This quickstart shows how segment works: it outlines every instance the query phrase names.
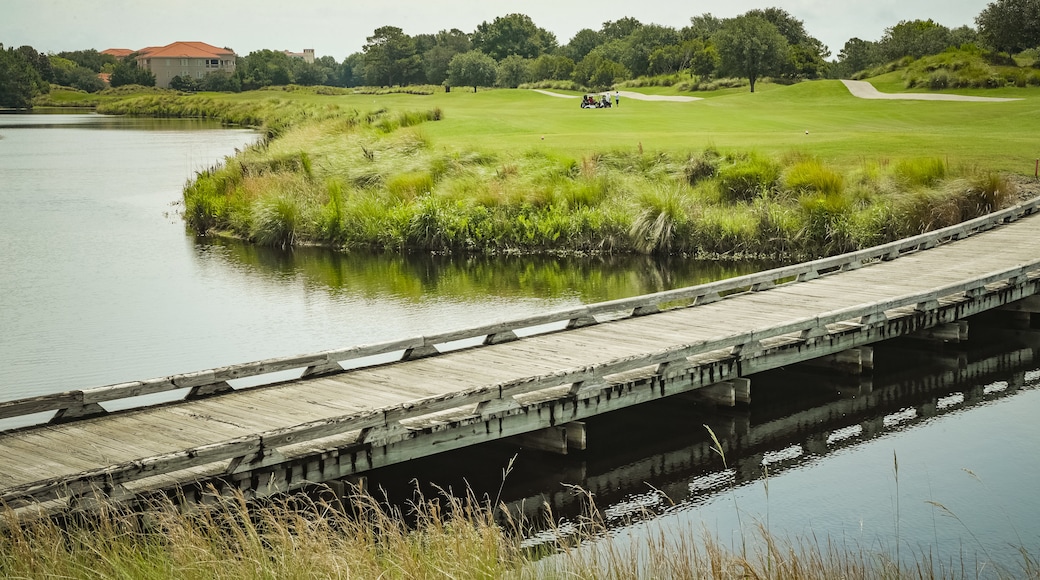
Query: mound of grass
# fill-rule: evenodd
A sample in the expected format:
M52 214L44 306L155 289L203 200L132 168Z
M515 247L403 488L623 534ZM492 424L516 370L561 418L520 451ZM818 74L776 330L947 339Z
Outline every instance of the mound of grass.
M981 106L976 103L894 103L853 99L839 82L825 81L770 87L751 95L737 88L696 103L641 102L630 98L613 110L581 111L572 102L523 91L452 92L433 95L329 96L301 90L229 95L140 95L104 105L104 111L159 116L199 116L264 127L267 139L192 180L185 192L185 219L198 233L219 233L270 244L320 244L346 249L498 253L623 252L804 257L879 243L1008 204L1016 194L985 181L1027 160L1030 175L1034 166L1028 102ZM863 150L888 151L887 158L864 158ZM675 89L658 87L646 91L675 93ZM1004 88L1004 95L1030 89ZM683 202L663 203L669 195Z

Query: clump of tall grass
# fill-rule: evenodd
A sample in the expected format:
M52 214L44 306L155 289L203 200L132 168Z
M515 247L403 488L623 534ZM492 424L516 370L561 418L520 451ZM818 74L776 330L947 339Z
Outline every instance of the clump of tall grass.
M811 159L799 162L785 170L782 181L785 188L791 191L799 193L815 193L830 196L841 194L844 188L844 179L842 175L835 171L826 167L818 160Z
M689 185L693 186L702 181L714 178L717 174L721 157L718 151L712 148L708 148L699 154L691 154L682 168L682 173L685 180Z
M352 512L345 511L335 502L327 502L298 495L264 503L248 502L240 495L212 498L212 505L192 506L187 512L169 502L158 503L143 513L107 511L62 524L45 519L19 524L8 514L8 528L0 537L0 576L7 578L61 577L66 578L289 578L358 577L426 578L430 577L499 578L516 569L523 561L515 541L494 520L494 510L472 498L445 497L416 501L410 520L399 510L388 510L370 495L356 494L349 498Z
M777 183L780 176L780 167L776 162L757 154L753 153L726 158L718 170L717 183L723 200L729 203L746 202L751 201L770 192Z
M300 230L309 227L306 210L297 198L288 191L279 195L266 198L256 205L251 223L250 238L260 245L287 247L294 245L298 237Z
M434 187L434 181L433 177L430 173L423 171L417 171L400 174L392 177L387 180L385 185L387 190L391 195L400 200L410 200L415 198L420 195L430 193Z
M907 187L929 187L935 185L947 176L948 168L944 160L937 158L915 158L901 160L897 162L893 170L895 176Z
M639 210L630 230L635 248L641 252L665 254L684 249L690 217L688 213L688 198L679 188L669 188L665 189L652 189L640 194L637 203Z
M559 521L548 509L537 528L495 500L477 498L471 491L460 497L446 492L430 499L417 493L405 507L394 507L357 488L341 499L326 493L292 495L250 502L240 493L208 496L203 504L186 506L160 499L138 511L104 506L98 511L57 520L42 518L19 520L13 510L0 511L0 578L195 578L239 580L253 578L455 578L466 579L605 578L621 580L648 578L705 579L769 578L870 580L901 577L954 579L975 577L979 570L933 560L929 552L910 554L917 561L908 568L899 557L877 547L865 548L841 539L815 537L781 538L760 522L742 536L738 547L717 537L696 523L668 525L637 511L623 522L635 530L630 534L611 534L606 517L591 493L575 488L583 503L580 517ZM1021 563L990 566L994 578L1040 578L1040 561L1024 546ZM536 530L547 541L530 548L523 544Z
M731 88L741 88L749 85L749 81L741 78L722 78L715 79L692 81L694 80L682 81L674 85L677 90L695 92L714 91Z

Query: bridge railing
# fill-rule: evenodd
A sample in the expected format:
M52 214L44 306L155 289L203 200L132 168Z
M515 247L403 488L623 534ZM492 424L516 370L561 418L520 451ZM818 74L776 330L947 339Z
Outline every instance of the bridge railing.
M400 422L442 411L475 406L474 415L481 416L481 404L490 404L495 411L487 411L489 416L518 405L514 396L550 388L570 386L570 393L577 398L592 396L608 385L607 377L629 371L666 365L669 369L692 365L689 357L730 349L734 352L756 351L764 340L789 335L810 339L830 332L826 326L849 322L862 325L884 324L887 311L910 307L924 312L938 309L940 298L980 295L991 285L1002 288L1025 283L1040 276L1040 259L967 281L893 298L884 302L864 304L798 319L763 330L726 335L668 348L661 351L619 358L588 366L563 369L545 374L529 376L378 408L262 432L170 453L152 456L75 474L71 477L58 477L6 489L0 492L0 504L13 505L27 501L41 501L90 493L134 480L230 460L229 474L243 461L248 462L278 448L356 432L360 442L383 441L408 429Z
M525 318L495 322L465 329L301 355L282 357L163 377L0 402L0 420L56 411L53 421L65 421L106 413L101 403L188 389L185 399L233 390L227 381L303 368L302 377L343 371L342 362L401 352L403 360L438 354L437 346L468 339L482 339L485 345L517 339L515 331L565 322L570 328L599 323L598 317L614 316L618 318L651 314L676 303L687 302L696 305L710 303L742 290L762 291L783 283L809 280L831 272L854 269L875 261L895 259L904 254L931 248L943 243L964 238L1034 213L1040 208L1040 197L1003 210L948 227L894 242L858 251L700 285L553 311Z

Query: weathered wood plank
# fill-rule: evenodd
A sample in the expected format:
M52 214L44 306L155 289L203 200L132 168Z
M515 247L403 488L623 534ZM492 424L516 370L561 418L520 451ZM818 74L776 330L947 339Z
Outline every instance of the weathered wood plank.
M106 450L125 451L127 460L90 470L89 465L109 456L100 449L79 459L76 473L61 477L75 491L109 478L119 481L158 477L175 471L204 472L210 463L226 461L268 446L308 446L308 442L341 437L365 428L392 426L398 421L438 412L453 412L484 402L500 406L511 397L558 387L567 390L568 383L601 384L604 376L637 372L665 363L685 364L687 358L748 344L776 342L777 338L868 318L882 319L883 313L937 307L950 297L986 286L1003 287L1008 279L1023 281L1040 266L1033 248L1002 244L1001 260L976 256L977 247L946 246L841 274L727 299L721 302L524 339L513 343L470 349L418 361L382 366L167 406L160 408L71 424L105 439ZM7 402L7 409L38 409L40 404L78 404L120 393L202 384L233 373L318 360L308 355L182 375L54 396L40 400ZM18 486L4 485L0 499L38 493L40 497L56 497L58 486L50 472L63 467L44 463L44 470L0 467L0 482L31 476L39 480ZM704 291L700 288L595 307L647 306ZM74 440L71 430L33 439L35 445L66 449ZM0 435L0 458L28 456L23 444L4 447L5 437ZM425 344L448 334L386 343L377 349ZM796 268L822 269L840 262L819 261ZM736 288L750 280L745 278L709 288ZM929 255L938 256L940 270L925 265ZM470 331L506 328L498 323ZM148 442L134 440L148 434ZM797 270L779 270L788 276Z

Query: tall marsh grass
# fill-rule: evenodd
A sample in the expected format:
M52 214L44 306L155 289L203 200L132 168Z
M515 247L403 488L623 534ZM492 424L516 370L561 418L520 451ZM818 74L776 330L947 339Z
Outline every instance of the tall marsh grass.
M710 579L774 578L867 580L896 578L941 579L975 578L977 570L954 563L936 563L928 553L912 554L916 564L908 566L876 546L861 548L836 539L815 537L785 538L772 534L764 524L757 525L735 546L694 525L669 529L636 513L628 526L632 533L611 533L591 493L575 488L585 504L584 514L575 520L556 520L549 509L536 529L493 498L444 494L429 498L418 495L407 507L391 507L370 494L356 490L342 500L329 494L295 495L259 502L246 501L241 495L211 496L206 503L187 507L160 500L139 513L111 508L58 520L42 518L19 521L11 510L0 512L0 578L38 578L229 579L394 578L525 579L564 578L631 580L647 578ZM988 578L1040 578L1040 562L1024 548L1021 563L986 570ZM543 540L525 548L525 539L535 530Z
M957 222L1012 204L1017 192L1005 176L951 167L943 159L923 158L865 161L861 167L842 171L797 151L774 159L753 151L720 151L715 148L676 154L634 148L592 151L578 158L541 149L501 154L469 149L445 150L416 126L442 118L442 111L398 112L382 109L367 112L297 104L275 97L241 105L152 94L120 105L143 114L206 114L225 119L249 119L264 123L272 137L197 175L185 189L185 220L195 232L236 236L266 245L321 244L346 249L487 253L630 252L662 254L804 258L861 248Z

